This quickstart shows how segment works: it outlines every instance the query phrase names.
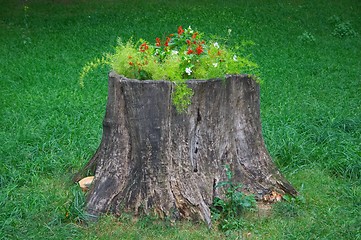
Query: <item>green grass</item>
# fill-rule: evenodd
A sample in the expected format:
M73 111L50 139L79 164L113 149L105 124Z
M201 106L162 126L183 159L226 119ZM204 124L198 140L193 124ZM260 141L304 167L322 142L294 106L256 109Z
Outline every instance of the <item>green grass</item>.
M286 1L237 0L223 1L209 0L193 1L139 1L130 0L82 1L60 0L19 1L0 0L0 239L205 239L236 238L238 234L256 239L360 239L361 205L361 37L361 2L356 0ZM147 218L134 222L126 218L103 217L97 224L82 225L64 218L67 210L74 203L72 175L86 163L100 143L107 93L107 68L100 68L90 74L84 89L80 89L78 82L79 72L85 63L112 50L118 37L153 40L156 36L175 31L178 25L191 26L207 33L225 37L231 28L234 41L242 39L253 40L256 44L249 51L262 68L261 111L264 138L271 155L281 170L306 199L304 204L284 203L276 205L270 217L247 216L247 225L242 233L233 232L229 236L217 231L208 231L205 226L184 222L174 224L157 222ZM343 23L350 22L352 29L359 35L342 37L342 31L349 31L346 24L334 25L335 15ZM23 1L29 7L25 11Z

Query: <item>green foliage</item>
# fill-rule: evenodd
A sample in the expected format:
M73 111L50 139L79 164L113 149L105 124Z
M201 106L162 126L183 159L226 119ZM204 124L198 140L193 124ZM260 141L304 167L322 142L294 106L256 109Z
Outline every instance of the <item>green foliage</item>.
M145 79L180 81L184 81L188 79L199 79L222 78L226 74L254 73L259 66L247 58L249 57L243 57L240 48L227 48L216 41L212 41L205 38L203 33L196 31L189 27L185 31L182 27L178 27L178 33L169 34L165 39L156 38L155 45L141 39L135 44L130 40L124 44L119 40L114 54L108 55L111 67L117 72L130 78Z
M84 208L85 206L85 193L81 191L80 187L78 185L71 187L71 192L72 198L69 202L65 204L65 208L64 219L65 222L86 223L92 216L85 212Z
M241 216L247 211L254 209L256 207L256 203L255 199L253 195L246 195L241 191L242 185L233 182L232 177L232 173L230 169L229 165L225 165L227 180L219 183L215 186L218 188L225 187L225 199L223 199L216 197L213 202L212 211L212 216L215 221L218 221L218 226L220 230L225 231L237 230L241 229L244 225L244 221Z
M185 112L190 104L191 104L191 99L193 95L193 93L192 89L187 86L186 83L182 82L181 82L177 84L176 83L175 88L172 93L172 100L176 108L177 112Z
M80 73L79 80L79 84L82 89L84 86L84 80L86 77L90 72L91 71L103 65L105 65L109 64L109 61L104 57L100 58L96 58L92 61L89 62L84 65Z

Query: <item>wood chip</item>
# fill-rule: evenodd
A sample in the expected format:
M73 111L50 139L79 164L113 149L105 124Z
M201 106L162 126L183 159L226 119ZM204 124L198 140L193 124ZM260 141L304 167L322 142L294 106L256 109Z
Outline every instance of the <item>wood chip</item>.
M94 178L94 176L88 176L90 177L86 177L82 179L78 182L79 184L79 185L83 191L87 191L92 183Z

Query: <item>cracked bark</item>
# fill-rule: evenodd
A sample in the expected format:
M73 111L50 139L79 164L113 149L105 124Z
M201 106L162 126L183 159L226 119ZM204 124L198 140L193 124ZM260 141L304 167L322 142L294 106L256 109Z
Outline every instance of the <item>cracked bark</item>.
M210 207L215 196L224 197L224 189L214 188L218 181L227 180L224 165L229 164L236 181L242 183L246 192L252 193L259 199L273 191L283 194L297 195L296 191L279 172L272 161L265 147L261 130L259 92L259 85L247 75L230 75L224 81L217 79L204 81L200 80L187 81L194 92L192 103L186 114L179 114L172 105L171 94L173 90L173 83L166 81L141 81L128 79L111 72L109 76L109 84L108 101L103 126L103 135L101 143L97 151L84 169L75 176L75 181L88 169L95 167L95 176L92 188L88 194L86 208L87 212L94 215L110 212L116 214L126 211L138 214L155 212L160 217L199 220L211 224Z

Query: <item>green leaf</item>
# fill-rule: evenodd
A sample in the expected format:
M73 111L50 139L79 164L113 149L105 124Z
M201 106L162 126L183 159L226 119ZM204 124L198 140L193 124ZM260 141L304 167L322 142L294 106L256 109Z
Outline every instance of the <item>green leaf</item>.
M226 181L222 181L222 182L217 183L215 187L216 188L222 187L231 184L227 181L226 183Z

